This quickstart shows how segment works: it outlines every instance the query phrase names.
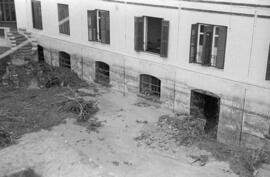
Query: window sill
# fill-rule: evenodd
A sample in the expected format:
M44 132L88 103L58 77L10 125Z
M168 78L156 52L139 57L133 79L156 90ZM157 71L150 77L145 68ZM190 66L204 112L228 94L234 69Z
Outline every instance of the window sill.
M137 52L147 54L145 55L156 56L161 57L159 53L157 53L146 51L135 51Z
M71 35L70 34L66 34L62 33L59 32L59 35L67 37L71 37Z
M110 43L103 43L100 41L89 41L88 39L88 42L92 42L98 44L106 45L110 45Z
M39 31L43 31L43 29L34 28L33 26L33 30Z
M151 96L147 96L143 94L139 93L138 92L137 96L145 99L153 102L161 104L160 98L159 97Z
M201 66L209 68L215 68L219 70L224 70L224 68L218 68L217 66L209 65L205 65L201 63L192 62L191 64L201 65Z

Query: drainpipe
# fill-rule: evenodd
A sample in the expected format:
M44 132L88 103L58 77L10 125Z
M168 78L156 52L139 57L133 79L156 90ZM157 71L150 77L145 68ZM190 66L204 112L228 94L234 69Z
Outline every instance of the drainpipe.
M245 120L244 119L245 107L246 97L246 93L247 89L245 87L244 96L243 105L242 110L243 110L241 122L240 133L239 141L239 145L241 145L242 138L242 134Z
M257 17L257 10L255 10L254 14L253 27L252 32L252 36L250 50L249 58L248 69L247 78L248 76L247 80L249 78L250 72L250 68L251 62L253 51L254 38L256 25Z

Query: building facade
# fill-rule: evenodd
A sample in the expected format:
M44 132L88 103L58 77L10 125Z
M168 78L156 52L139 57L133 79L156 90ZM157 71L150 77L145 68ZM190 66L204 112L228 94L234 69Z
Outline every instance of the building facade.
M195 0L170 0L166 1L154 0L148 1L136 0L26 0L15 0L17 23L18 28L29 30L39 43L39 55L43 57L46 62L56 66L67 67L73 70L83 79L110 85L114 89L124 93L133 93L153 100L179 113L185 113L197 116L203 116L206 120L206 131L217 130L217 140L224 143L254 147L270 146L270 140L264 136L270 134L270 62L269 56L270 34L270 2L266 0L250 0L243 2L236 0L232 2L228 0Z

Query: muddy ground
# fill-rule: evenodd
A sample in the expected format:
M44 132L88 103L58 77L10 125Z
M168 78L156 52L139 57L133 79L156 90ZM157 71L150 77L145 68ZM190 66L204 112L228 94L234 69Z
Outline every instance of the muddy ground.
M24 135L17 144L0 150L0 174L4 175L26 168L31 168L38 174L43 177L63 176L78 176L82 177L87 176L131 176L136 176L171 177L175 176L180 177L194 176L195 177L217 176L221 177L236 176L229 167L227 163L213 160L209 161L204 167L197 164L190 164L194 160L187 156L185 152L192 153L193 148L186 152L184 148L173 154L163 152L157 149L139 146L135 138L140 135L140 130L144 127L144 123L138 123L138 121L146 121L150 124L156 122L161 115L170 114L170 111L162 108L148 105L137 104L145 101L140 98L129 96L123 97L122 94L106 89L99 88L100 95L98 96L100 111L94 116L103 122L103 127L96 131L89 131L86 126L79 125L73 115L66 116L66 122L54 127L50 130L44 130ZM197 153L199 149L193 149Z
M98 124L89 121L82 123L77 121L77 115L60 111L59 106L66 98L62 95L70 95L70 89L60 86L49 88L41 87L37 84L33 84L33 80L28 78L29 85L22 88L14 88L0 87L0 126L12 134L13 143L0 149L0 177L8 176L25 169L32 169L39 177L139 177L230 177L239 176L246 177L250 175L239 161L232 161L237 164L232 164L230 160L235 157L235 151L228 149L214 141L202 140L206 144L184 146L179 144L171 136L176 130L169 125L159 126L160 117L175 117L181 119L187 115L176 115L169 110L159 105L129 94L125 96L111 89L94 84L90 84L79 91L82 97L98 100L99 111L91 116L91 120L96 120ZM269 172L261 170L256 176L268 176Z

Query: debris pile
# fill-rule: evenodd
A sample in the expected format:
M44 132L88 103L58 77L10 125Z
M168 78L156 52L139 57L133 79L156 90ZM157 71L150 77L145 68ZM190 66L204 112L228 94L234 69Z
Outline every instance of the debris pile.
M153 125L145 125L144 129L141 131L141 135L135 138L139 145L143 144L152 148L157 148L161 150L170 151L175 152L178 147L182 145L186 146L190 146L197 142L205 136L204 130L205 120L192 118L186 115L183 115L174 117L166 115L162 115L157 123Z
M2 76L1 80L1 84L4 86L19 88L19 87L22 88L27 87L32 83L30 82L36 81L39 88L49 88L57 86L83 87L87 84L79 78L76 73L67 68L56 67L49 65L45 63L40 63L32 61L30 61L30 62L24 65L20 66L16 66L9 63L7 65L5 74Z
M89 97L84 97L80 96L78 92L68 87L73 95L74 95L73 97L66 95L61 95L66 98L68 99L59 104L60 105L58 109L58 111L62 111L69 112L79 115L78 116L77 120L80 122L80 121L84 122L89 120L91 116L97 112L98 110L97 102L94 98L92 99L85 99Z
M11 144L12 144L12 139L11 135L12 137L11 133L8 132L3 129L0 129L0 148L3 147L5 147Z

